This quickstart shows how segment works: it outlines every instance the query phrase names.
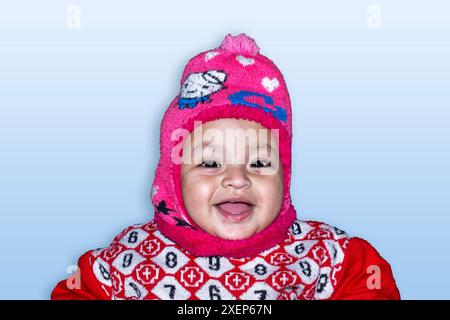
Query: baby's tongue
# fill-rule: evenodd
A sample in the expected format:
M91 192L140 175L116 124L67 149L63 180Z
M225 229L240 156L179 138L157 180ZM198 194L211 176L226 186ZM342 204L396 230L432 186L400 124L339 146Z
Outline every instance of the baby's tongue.
M241 203L237 202L233 203L227 202L228 203L224 203L217 205L221 208L220 209L230 214L239 214L245 212L249 207L249 205L245 203Z

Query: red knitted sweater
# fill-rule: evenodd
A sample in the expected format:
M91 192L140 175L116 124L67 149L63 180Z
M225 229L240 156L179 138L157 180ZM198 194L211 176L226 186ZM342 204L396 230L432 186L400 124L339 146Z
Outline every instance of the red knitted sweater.
M197 257L164 236L158 229L156 224L153 220L147 223L128 227L115 238L109 247L90 251L81 256L78 263L79 269L72 277L57 284L51 295L51 299L175 299L179 300L196 299L204 300L213 299L229 300L234 299L248 300L299 299L401 299L390 266L368 242L360 238L350 238L344 231L320 222L296 220L289 229L284 240L273 247L254 256L239 259L217 256Z

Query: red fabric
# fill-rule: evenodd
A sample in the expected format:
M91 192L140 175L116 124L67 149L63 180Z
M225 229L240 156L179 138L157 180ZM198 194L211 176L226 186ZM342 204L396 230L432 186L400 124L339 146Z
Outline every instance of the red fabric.
M350 242L344 262L339 285L331 298L331 299L336 300L399 300L401 297L394 278L392 270L389 264L378 252L372 245L365 240L360 238L352 238ZM381 281L381 285L377 288L369 289L367 285L368 275L373 274L369 266L379 266L381 272L379 277Z
M241 258L211 257L220 262L218 270L222 270L220 274L208 270L208 265L211 270L211 260L207 257L197 257L162 235L154 221L144 224L129 227L116 237L108 248L88 251L78 261L80 281L79 288L69 289L66 279L58 283L51 294L51 299L68 299L72 300L91 299L214 299L219 298L223 300L238 299L332 299L336 300L349 299L401 299L390 266L368 242L359 238L350 238L343 231L320 222L295 220L284 240L274 247L251 257ZM176 255L178 266L172 270L168 266L167 253ZM254 272L265 268L266 272L264 276ZM130 252L134 254L131 260L126 255ZM122 268L127 262L131 267ZM379 273L374 276L374 267ZM380 280L378 285L374 279Z
M79 288L74 288L69 285L73 283L70 278L58 282L51 294L51 300L109 300L111 295L110 290L109 290L97 280L93 272L91 255L93 251L91 250L81 256L78 261L78 273L81 284Z

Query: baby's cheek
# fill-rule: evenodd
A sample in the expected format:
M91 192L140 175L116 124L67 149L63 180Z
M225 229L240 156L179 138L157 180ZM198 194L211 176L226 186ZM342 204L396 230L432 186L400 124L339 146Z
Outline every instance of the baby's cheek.
M192 214L200 214L208 208L211 196L214 190L214 184L206 179L200 177L186 176L182 185L184 197L185 206L192 211Z
M188 173L184 175L182 171L181 178L181 186L183 198L183 201L185 206L188 211L190 210L192 205L193 199L195 199L195 195L194 194L195 190L192 189L192 178Z
M263 202L261 207L265 208L265 215L264 219L269 219L273 218L278 214L282 204L283 194L283 186L282 182L278 176L264 178L259 184L259 198Z

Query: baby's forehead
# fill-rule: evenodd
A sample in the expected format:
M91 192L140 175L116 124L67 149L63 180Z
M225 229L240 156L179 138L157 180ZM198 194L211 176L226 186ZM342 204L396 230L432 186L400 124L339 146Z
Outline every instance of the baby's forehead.
M188 146L192 149L203 148L227 148L228 146L243 145L250 148L261 148L278 149L278 129L269 129L257 122L241 119L224 118L197 124L194 130L186 137L185 146Z
M208 128L212 127L217 128L243 128L241 129L248 128L253 128L268 129L260 123L256 121L243 119L233 118L222 118L218 119L207 121L199 124L204 128Z
M231 129L221 130L217 128L212 127L204 129L201 136L198 131L188 137L189 143L193 149L202 148L224 148L244 145L249 148L259 148L278 149L278 140L267 128L249 129L235 128Z
M270 149L276 149L271 145L270 141L253 141L244 143L240 144L240 142L232 141L224 139L226 140L202 140L201 142L192 144L192 150L219 149L226 149L235 148L240 145L244 146L248 149L254 149L258 148L259 149L263 148Z

